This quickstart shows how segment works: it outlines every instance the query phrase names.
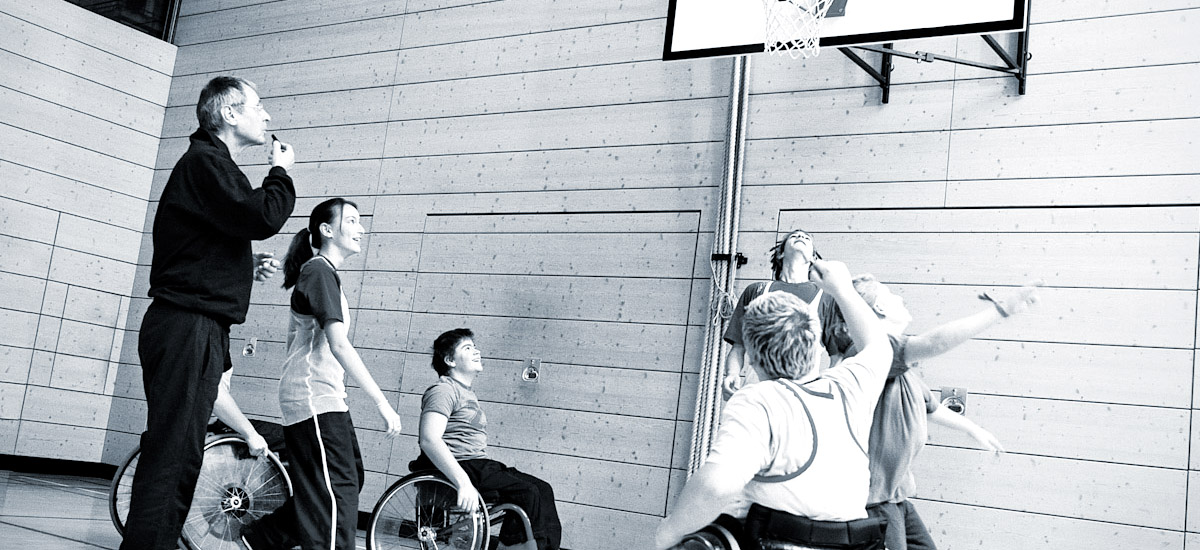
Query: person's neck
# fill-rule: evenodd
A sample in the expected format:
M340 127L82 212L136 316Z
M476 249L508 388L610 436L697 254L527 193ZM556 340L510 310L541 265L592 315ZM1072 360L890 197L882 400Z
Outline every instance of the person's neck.
M475 375L472 373L466 373L456 369L451 371L446 375L469 388L472 386Z
M800 283L807 282L809 278L810 263L806 261L798 261L787 262L781 271L779 280L788 283Z
M225 144L230 153L231 158L236 161L240 154L247 148L254 144L242 142L231 127L227 126L213 134Z
M336 247L328 246L320 249L318 254L326 259L336 269L340 269L340 265L344 262L348 255Z

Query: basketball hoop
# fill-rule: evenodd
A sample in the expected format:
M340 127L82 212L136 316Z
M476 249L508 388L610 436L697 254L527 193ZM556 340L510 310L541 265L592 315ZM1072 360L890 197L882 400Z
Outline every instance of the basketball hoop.
M831 5L832 0L763 0L766 14L765 50L772 55L786 54L793 59L815 57L819 55L820 25Z

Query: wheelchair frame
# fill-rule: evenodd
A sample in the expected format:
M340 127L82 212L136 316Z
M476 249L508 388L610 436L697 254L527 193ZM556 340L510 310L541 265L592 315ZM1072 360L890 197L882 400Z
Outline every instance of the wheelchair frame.
M366 550L388 550L401 547L428 550L451 548L455 550L485 550L491 537L492 525L501 521L506 514L515 514L523 524L528 542L534 541L531 525L527 514L518 506L508 503L498 504L489 508L481 494L477 509L469 512L451 510L457 507L457 489L437 469L413 472L394 483L383 493L372 512L366 535ZM394 517L389 514L391 508L401 507L407 511L408 501L413 507L411 517ZM400 546L400 541L409 541L417 546ZM465 541L460 535L469 531L470 539ZM463 516L450 522L455 513ZM388 543L387 539L394 536L396 543ZM425 525L423 517L429 518Z
M264 485L254 488L241 487L245 477L253 474L258 461L249 472L241 472L244 479L216 480L216 485L223 492L214 509L202 511L196 508L197 502L193 499L193 509L189 511L181 538L182 545L189 550L220 550L242 548L238 537L219 547L204 543L205 538L195 542L189 535L189 527L202 523L210 527L222 519L230 524L226 526L240 533L240 516L250 513L257 493ZM124 526L132 490L132 481L140 454L140 446L136 446L120 465L110 486L109 510L111 519L118 532L124 534ZM244 439L236 435L209 434L204 446L204 455L207 461L211 450L233 445L247 448ZM267 457L271 466L282 480L282 486L287 489L281 503L292 496L292 483L283 464L277 455L268 451ZM197 484L197 494L201 489L205 472L203 466Z

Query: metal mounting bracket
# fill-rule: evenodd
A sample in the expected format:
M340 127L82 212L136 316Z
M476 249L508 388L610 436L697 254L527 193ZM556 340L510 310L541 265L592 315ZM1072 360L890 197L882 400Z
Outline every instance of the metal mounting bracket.
M1028 50L1029 30L1018 32L1015 54L1008 51L994 38L988 34L981 37L1001 59L1005 65L997 65L947 56L928 52L906 52L893 49L893 44L889 43L881 46L862 46L837 48L845 55L877 81L882 91L882 103L887 104L890 98L891 72L893 68L892 60L894 56L907 58L922 62L944 61L999 72L1013 76L1018 82L1018 95L1024 95L1026 91L1027 75L1027 63L1032 57ZM854 49L879 53L882 57L880 66L878 70L856 53Z

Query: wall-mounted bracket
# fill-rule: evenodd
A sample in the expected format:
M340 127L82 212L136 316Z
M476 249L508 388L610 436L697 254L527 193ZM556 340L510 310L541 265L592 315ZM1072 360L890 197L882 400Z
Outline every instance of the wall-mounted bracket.
M1026 91L1027 75L1027 65L1032 56L1028 51L1029 30L1018 33L1015 53L1011 53L989 34L981 37L1005 64L998 65L969 60L928 52L906 52L893 49L893 44L884 44L880 46L861 46L838 48L841 52L878 82L882 92L882 103L889 103L892 63L893 56L913 59L919 62L944 61L999 72L1013 76L1018 82L1018 95L1024 95ZM882 56L880 69L876 69L854 51L854 49L878 53Z
M525 367L523 368L521 377L523 381L537 383L540 379L540 374L541 360L537 358L530 358L525 361Z
M878 71L850 48L845 47L837 49L878 82L881 88L882 94L881 103L886 104L889 102L890 95L891 73L894 67L892 63L892 54L883 52L880 67ZM892 51L892 42L882 45L888 52Z

